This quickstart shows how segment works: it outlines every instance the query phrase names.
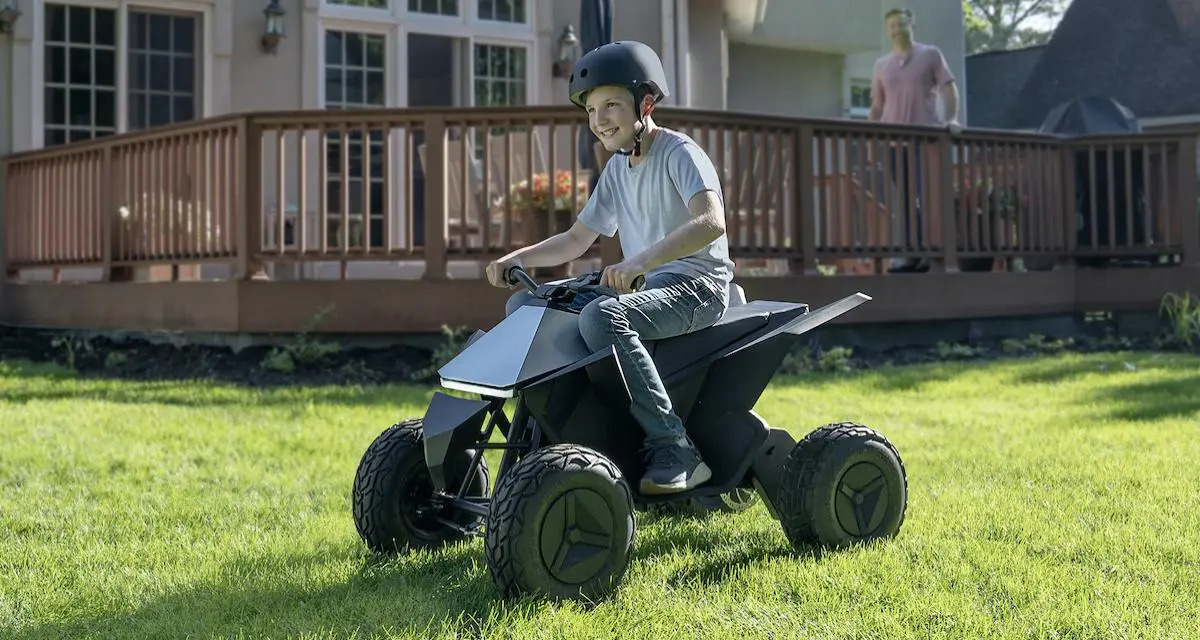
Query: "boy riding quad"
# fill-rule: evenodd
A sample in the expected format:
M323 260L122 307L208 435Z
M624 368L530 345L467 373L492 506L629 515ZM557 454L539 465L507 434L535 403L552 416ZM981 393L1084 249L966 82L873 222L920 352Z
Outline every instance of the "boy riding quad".
M570 100L587 111L590 128L613 155L572 229L488 264L487 275L493 285L527 287L510 298L504 319L488 332L477 332L457 356L439 370L442 386L460 394L435 393L423 419L404 421L383 432L365 452L354 482L354 516L360 536L376 552L433 547L470 535L485 536L485 553L493 580L502 593L593 599L611 593L623 577L634 541L635 509L757 494L794 545L842 546L895 535L903 522L907 500L906 476L897 451L880 433L852 423L831 424L811 432L798 444L787 431L771 428L752 408L800 335L870 300L860 292L810 313L807 304L745 300L741 288L732 283L719 178L705 152L688 136L656 125L649 114L668 91L658 55L641 43L625 41L603 45L578 60L570 81ZM564 264L582 255L601 233L611 236L619 230L624 261L576 279L538 285L524 269ZM501 450L493 494L484 451Z

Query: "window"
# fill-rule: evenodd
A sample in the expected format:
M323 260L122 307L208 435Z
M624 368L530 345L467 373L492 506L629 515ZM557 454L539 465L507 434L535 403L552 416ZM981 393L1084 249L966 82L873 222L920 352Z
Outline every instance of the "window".
M326 225L330 246L340 246L343 203L348 195L348 236L350 246L362 247L364 243L364 210L369 224L371 247L383 246L384 189L383 160L383 134L379 131L370 131L369 142L364 144L363 131L350 131L343 142L339 132L328 133L325 138L327 211ZM386 37L381 35L329 30L325 32L325 109L386 107ZM346 183L342 183L343 153L348 164ZM364 193L364 186L369 182L369 193Z
M478 0L478 15L481 20L521 23L525 23L525 0Z
M861 79L856 79L851 81L850 103L849 115L853 118L863 119L868 117L871 105L871 84L869 80Z
M191 16L162 14L130 11L129 15L130 25L129 62L129 128L138 129L193 119L195 114L197 63L195 44L198 38L198 20Z
M388 0L326 0L328 4L371 8L380 9L388 9Z
M526 48L483 44L476 44L474 54L475 102L477 106L511 106L524 105L526 101Z
M137 129L193 119L200 115L198 105L201 68L199 47L201 19L191 14L110 9L58 4L45 4L42 131L45 147L115 134L122 130ZM120 20L127 19L125 42L118 42ZM119 87L118 64L126 64L126 81Z
M45 9L46 23L45 30L45 144L54 145L90 139L116 133L116 10L47 4Z
M457 0L408 0L408 9L412 12L451 16L455 16L459 15Z

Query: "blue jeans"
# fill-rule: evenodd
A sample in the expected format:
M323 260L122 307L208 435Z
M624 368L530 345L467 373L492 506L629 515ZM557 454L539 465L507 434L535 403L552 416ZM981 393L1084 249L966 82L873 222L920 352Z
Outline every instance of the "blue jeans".
M682 421L675 412L662 380L643 341L663 339L696 331L713 325L726 312L723 295L698 279L676 274L657 274L649 277L642 291L620 295L616 298L602 296L588 303L580 313L579 324L581 334L592 353L613 346L619 366L631 396L632 415L646 431L646 445L672 444L687 436ZM532 298L527 290L512 295L506 306L506 314L510 314Z

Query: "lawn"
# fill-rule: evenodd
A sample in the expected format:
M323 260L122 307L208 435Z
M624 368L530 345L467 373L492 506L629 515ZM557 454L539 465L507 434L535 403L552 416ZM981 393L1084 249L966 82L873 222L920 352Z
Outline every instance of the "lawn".
M437 553L385 560L367 554L354 531L348 497L358 458L374 437L396 419L421 413L432 389L418 387L253 389L209 383L140 383L80 379L58 368L24 363L0 363L0 419L5 437L0 462L0 638L297 638L456 637L573 638L986 638L1199 637L1200 616L1200 357L1148 354L1067 355L989 363L954 363L780 379L758 405L764 418L799 435L827 421L854 420L879 428L896 444L908 468L910 491L909 515L898 538L872 547L828 554L794 551L761 504L740 515L640 521L635 558L617 597L594 606L497 600L477 540Z

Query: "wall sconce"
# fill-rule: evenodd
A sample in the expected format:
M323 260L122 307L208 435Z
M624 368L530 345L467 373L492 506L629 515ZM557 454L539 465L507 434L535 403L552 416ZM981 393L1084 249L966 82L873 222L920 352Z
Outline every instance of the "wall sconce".
M568 24L564 28L558 40L558 51L553 63L552 72L553 77L560 78L566 78L570 76L576 59L579 42L572 25Z
M0 0L0 33L13 33L14 26L21 13L17 5L17 0Z
M271 0L264 10L266 21L265 31L262 37L262 47L265 52L275 53L280 42L286 38L285 10L280 5L280 0Z

